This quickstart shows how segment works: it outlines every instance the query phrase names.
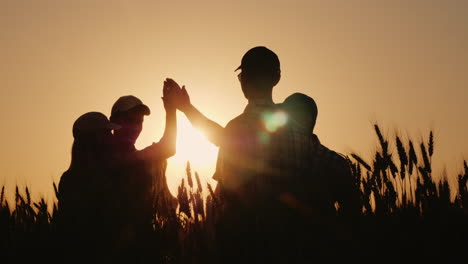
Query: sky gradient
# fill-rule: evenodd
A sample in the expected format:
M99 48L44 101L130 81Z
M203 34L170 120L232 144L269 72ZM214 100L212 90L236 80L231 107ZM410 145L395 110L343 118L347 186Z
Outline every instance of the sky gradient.
M447 167L449 182L454 183L456 173L461 171L463 158L468 158L467 123L468 73L468 1L254 1L156 1L50 1L0 0L0 86L2 93L0 100L1 139L0 162L0 183L12 189L15 184L30 186L36 196L52 196L52 181L58 181L62 172L68 168L72 141L71 125L79 115L89 111L100 111L109 116L112 104L120 96L130 94L137 96L151 108L152 114L145 119L144 128L136 147L141 148L159 140L164 129L164 109L161 101L163 80L168 76L186 85L194 104L209 117L223 125L242 112L247 102L243 96L234 70L247 50L255 46L267 46L278 54L281 63L282 79L273 91L274 102L280 102L293 92L307 93L316 100L319 110L316 132L324 144L344 154L355 152L368 159L378 143L372 127L373 122L379 122L385 135L393 136L396 132L414 139L427 138L431 128L435 133L435 177ZM178 154L169 160L168 182L173 194L184 173L185 160L192 160L194 169L206 180L212 177L217 150L189 125L183 114L179 113Z

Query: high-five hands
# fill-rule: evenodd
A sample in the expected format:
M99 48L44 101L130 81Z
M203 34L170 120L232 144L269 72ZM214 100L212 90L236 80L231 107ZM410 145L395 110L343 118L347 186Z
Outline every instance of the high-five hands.
M171 78L167 78L165 82L165 86L167 85L168 89L174 92L174 97L172 102L173 102L176 108L183 112L185 112L191 105L190 98L187 91L183 85L181 89L179 85L179 84L172 79Z
M162 99L164 104L164 108L168 111L176 111L177 107L177 100L178 96L181 92L180 91L180 87L173 85L174 81L171 79L166 78L163 85L163 95Z

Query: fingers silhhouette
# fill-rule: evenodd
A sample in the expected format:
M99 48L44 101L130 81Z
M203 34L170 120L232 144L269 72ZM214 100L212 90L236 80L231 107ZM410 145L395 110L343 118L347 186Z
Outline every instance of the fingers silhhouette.
M166 81L164 81L163 88L163 97L165 97L169 94L168 93L170 86L169 86L170 84Z
M175 89L180 89L180 87L178 83L174 80L170 78L167 79L169 85L172 87L177 88Z

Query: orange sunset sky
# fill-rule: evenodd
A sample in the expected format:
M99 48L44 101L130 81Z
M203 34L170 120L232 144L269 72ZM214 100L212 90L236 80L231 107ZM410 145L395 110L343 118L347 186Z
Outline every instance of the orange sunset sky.
M380 124L385 135L393 136L396 131L417 141L422 137L426 140L431 128L435 133L435 176L441 175L445 166L452 184L468 153L468 106L468 1L397 0L393 1L262 1L134 1L0 0L0 121L0 184L5 184L11 192L15 184L30 186L34 196L52 197L52 185L69 166L72 140L72 124L79 115L89 111L100 111L109 116L112 104L121 95L134 94L151 108L152 114L145 119L143 131L136 145L141 148L159 140L164 129L164 109L161 101L163 80L168 76L186 85L194 104L209 117L223 125L242 112L247 102L244 98L234 70L247 50L258 45L267 46L279 55L283 78L273 91L273 101L280 102L293 92L303 92L315 98L319 109L316 132L324 144L344 154L355 152L370 161L370 155L377 146L377 139L371 125L376 121ZM203 138L202 134L191 127L180 112L177 155L170 159L167 174L169 186L173 194L185 171L185 163L188 159L204 180L211 181L217 149Z

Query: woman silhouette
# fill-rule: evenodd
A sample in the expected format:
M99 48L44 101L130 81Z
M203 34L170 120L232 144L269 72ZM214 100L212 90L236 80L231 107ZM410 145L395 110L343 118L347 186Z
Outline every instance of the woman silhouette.
M110 245L110 233L111 213L110 200L112 196L106 188L106 183L112 175L112 164L110 156L113 129L119 129L118 125L111 123L104 114L97 112L89 112L80 116L73 124L73 141L70 166L61 176L58 189L58 219L57 224L60 240L59 246L63 247L64 256L71 258L66 261L78 262L91 256L102 256L105 251L105 246Z

